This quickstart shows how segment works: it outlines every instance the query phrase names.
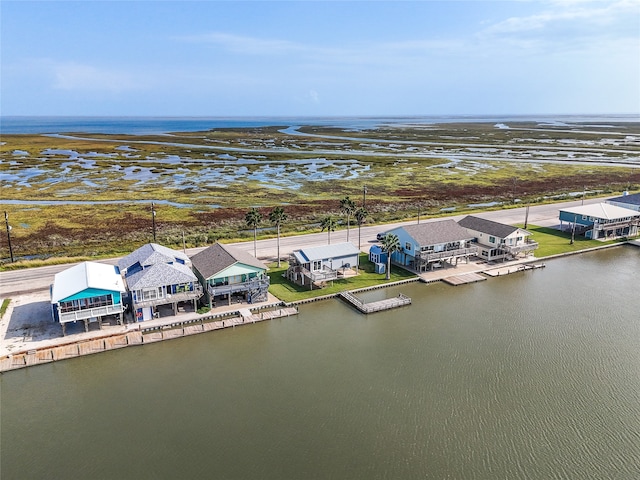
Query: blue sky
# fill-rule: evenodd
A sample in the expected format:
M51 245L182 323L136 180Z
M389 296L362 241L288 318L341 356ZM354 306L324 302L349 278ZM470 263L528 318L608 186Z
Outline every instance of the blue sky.
M1 115L174 115L179 116L382 115L640 113L640 0L600 1L571 0L527 1L240 1L57 1L1 0Z

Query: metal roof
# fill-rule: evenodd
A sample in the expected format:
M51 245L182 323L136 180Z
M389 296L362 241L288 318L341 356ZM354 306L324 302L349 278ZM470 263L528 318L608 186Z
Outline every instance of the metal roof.
M123 279L118 271L117 266L93 262L83 262L56 274L54 280L51 296L51 302L56 303L70 296L90 288L124 293L125 291Z
M311 261L315 261L327 259L332 259L349 256L358 255L361 251L350 242L336 244L312 247L295 250L293 253L299 263L307 263Z
M191 257L191 261L194 268L206 279L212 278L218 273L231 266L237 263L245 264L263 270L267 270L267 266L248 253L240 249L226 245L217 243Z
M572 214L591 217L599 219L612 220L636 216L640 216L640 212L606 203L598 203L596 204L584 205L571 208L566 208L559 210Z
M609 199L608 201L627 204L632 205L640 206L640 193L635 193L637 194L625 195Z

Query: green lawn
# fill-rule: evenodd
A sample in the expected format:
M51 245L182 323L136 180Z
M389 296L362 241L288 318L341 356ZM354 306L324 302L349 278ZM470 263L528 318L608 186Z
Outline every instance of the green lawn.
M534 252L535 256L539 258L564 253L572 252L595 247L622 242L623 240L602 241L585 239L583 236L575 236L574 243L571 245L571 234L567 233L551 228L543 227L532 225L528 225L527 230L532 233L531 239L539 243L539 247Z
M282 274L286 272L288 265L286 262L282 262L281 268L277 268L277 264L271 264L268 273L271 279L271 284L269 290L273 295L286 302L292 302L340 292L348 290L353 290L397 281L415 277L415 275L403 269L393 266L391 269L391 279L387 281L384 274L376 274L374 271L374 264L369 261L367 254L360 254L360 270L359 275L347 279L337 280L322 289L318 289L310 290L296 285L284 278Z

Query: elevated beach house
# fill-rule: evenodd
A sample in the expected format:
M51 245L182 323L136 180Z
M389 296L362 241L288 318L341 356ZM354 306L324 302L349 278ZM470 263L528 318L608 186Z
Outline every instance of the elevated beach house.
M624 195L606 200L606 203L624 208L626 208L640 212L640 193L631 194L631 195L625 193Z
M606 203L593 204L561 209L559 215L561 229L567 231L573 231L575 235L582 235L590 239L609 239L637 235L640 221L640 212Z
M217 243L191 257L192 265L196 275L205 287L205 298L211 309L216 302L223 301L230 305L233 298L250 303L262 302L268 300L268 289L271 281L266 273L267 266L245 251L226 245Z
M186 302L192 304L194 312L197 308L196 302L202 295L202 288L196 276L191 268L191 262L187 255L169 248L154 243L150 243L143 246L121 259L118 263L121 272L124 276L129 295L128 301L130 302L136 321L145 321L160 315L158 309L159 305L172 305L173 315L177 313L179 304Z
M347 271L351 272L353 267L357 273L360 250L350 242L343 243L312 247L295 250L291 256L286 276L292 282L302 286L307 286L311 289L324 287L326 283L337 279L340 275L344 275Z
M528 238L532 235L529 231L516 227L470 215L465 217L457 223L465 228L474 238L474 242L477 244L479 252L477 256L488 261L515 259L519 256L527 256L538 247L537 243Z
M125 289L121 274L116 266L92 262L84 262L56 274L50 290L52 314L55 321L61 324L63 335L66 334L66 326L69 322L84 321L85 331L89 331L89 323L96 321L101 329L103 317L115 316L122 325L124 306L122 299Z
M393 253L391 259L393 263L417 272L424 272L439 267L444 267L447 263L452 266L457 264L460 259L464 259L468 262L469 257L477 254L479 248L471 243L474 236L452 219L443 220L400 227L387 231L387 234L395 234L399 239L401 250Z

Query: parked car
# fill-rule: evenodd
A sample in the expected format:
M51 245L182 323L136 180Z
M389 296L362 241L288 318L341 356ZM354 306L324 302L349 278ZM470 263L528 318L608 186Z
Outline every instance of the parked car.
M386 232L382 232L377 234L377 240L380 241L384 240L384 237L385 239L387 233Z

